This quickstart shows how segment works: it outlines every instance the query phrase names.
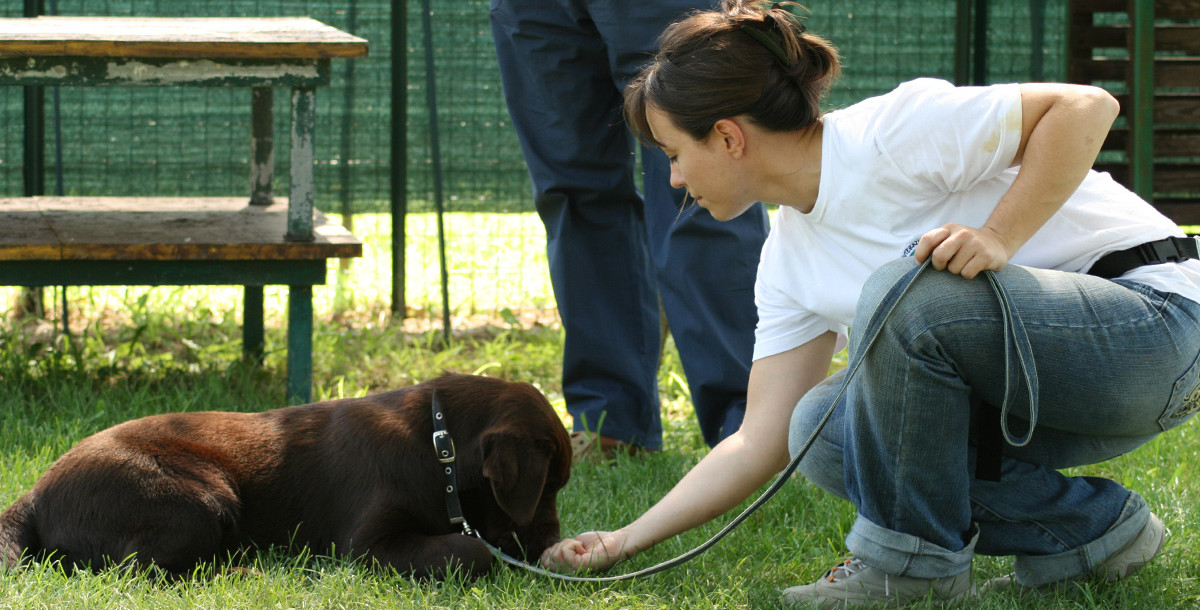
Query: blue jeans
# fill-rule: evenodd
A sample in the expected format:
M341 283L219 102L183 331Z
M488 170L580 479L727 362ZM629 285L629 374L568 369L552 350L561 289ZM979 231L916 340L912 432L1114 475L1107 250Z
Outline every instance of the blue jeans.
M737 430L742 421L757 318L752 290L760 252L768 230L767 214L761 203L730 222L718 222L696 205L683 206L684 192L670 188L668 160L660 150L641 148L645 196L636 188L634 138L621 117L623 87L651 59L659 33L672 21L692 10L712 8L710 0L491 0L490 18L505 98L529 170L536 208L546 230L549 271L564 330L563 393L576 430L586 429L652 449L661 448L662 433L657 378L661 342L660 303L678 349L703 437L710 446Z
M976 414L971 398L999 407L1004 399L1006 379L1003 324L997 299L986 281L926 269L900 301L863 357L863 338L855 332L850 345L850 363L862 357L862 365L840 399L834 400L847 372L839 372L809 392L797 405L790 426L790 446L794 456L832 403L834 413L799 466L804 475L823 488L854 503L859 513L846 541L850 551L868 564L890 574L927 578L947 577L969 569L973 554L1013 555L1017 581L1031 587L1085 574L1133 538L1147 522L1150 512L1141 496L1104 477L1067 477L1055 469L1100 462L1130 451L1190 418L1200 406L1200 304L1135 283L1100 279L1092 276L1009 265L997 275L1022 323L1034 357L1039 403L1030 441L1021 447L1005 443L1000 482L974 479ZM900 259L877 270L863 290L853 328L865 328L890 287L916 266L912 259ZM1023 380L1009 390L1013 400L1008 421L1012 437L1030 432L1030 407Z

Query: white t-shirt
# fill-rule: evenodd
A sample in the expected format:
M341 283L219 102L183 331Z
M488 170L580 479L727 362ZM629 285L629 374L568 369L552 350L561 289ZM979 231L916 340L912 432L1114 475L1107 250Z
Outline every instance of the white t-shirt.
M829 330L839 333L841 349L865 280L879 266L912 252L923 233L949 222L981 227L1016 176L1017 168L1009 168L1020 142L1022 115L1018 84L958 88L943 80L919 79L902 84L891 92L824 115L820 189L814 208L806 214L781 206L762 251L754 294L759 316L754 353L755 360L800 346ZM1010 259L1013 264L1077 272L1085 270L1103 254L1182 233L1178 226L1106 174L1091 171L1066 204ZM1200 260L1187 263L1144 266L1121 276L1200 301Z

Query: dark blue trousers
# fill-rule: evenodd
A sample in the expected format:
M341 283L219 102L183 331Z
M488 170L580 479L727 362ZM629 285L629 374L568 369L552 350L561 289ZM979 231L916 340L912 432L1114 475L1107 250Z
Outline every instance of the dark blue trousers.
M684 192L669 188L669 163L661 151L641 148L645 199L635 181L635 141L621 117L622 89L652 55L661 30L691 9L710 8L705 0L492 0L490 17L506 101L531 176L536 207L546 229L551 279L564 328L563 393L576 430L589 430L652 449L661 448L662 436L657 380L660 351L660 301L680 355L704 440L712 446L741 426L757 315L752 290L760 252L769 225L761 203L733 221L721 223L693 204L684 206Z

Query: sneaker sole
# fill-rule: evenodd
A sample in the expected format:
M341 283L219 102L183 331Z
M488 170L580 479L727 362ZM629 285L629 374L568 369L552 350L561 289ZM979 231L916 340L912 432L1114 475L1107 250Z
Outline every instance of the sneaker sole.
M1161 551L1165 542L1166 530L1162 520L1152 513L1149 522L1132 540L1095 568L1089 575L1111 582L1131 576L1153 560ZM1076 581L1086 579L1088 575L1035 587L1026 587L1017 583L1012 574L989 579L980 588L983 593L1000 592L1016 588L1022 590L1052 593ZM1144 553L1139 556L1132 553L1132 549L1139 546L1154 548L1148 554ZM1129 557L1121 557L1129 553Z
M1133 540L1100 565L1095 573L1111 582L1127 577L1138 571L1159 554L1165 542L1165 527L1162 521L1155 515L1151 513L1149 522ZM1153 549L1136 555L1133 550L1138 547ZM1128 553L1129 557L1122 557ZM1114 559L1115 563L1110 564Z

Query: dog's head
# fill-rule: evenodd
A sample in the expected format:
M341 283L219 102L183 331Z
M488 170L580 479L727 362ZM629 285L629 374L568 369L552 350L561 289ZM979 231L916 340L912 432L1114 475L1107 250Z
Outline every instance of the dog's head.
M461 393L467 388L439 388L438 393L456 403L466 400L472 404L462 406L478 413L483 421L473 453L480 465L484 484L462 499L468 522L491 543L513 556L535 559L549 546L561 539L556 501L557 493L569 480L572 458L569 437L563 424L543 394L530 384L475 377L474 386L466 396Z

